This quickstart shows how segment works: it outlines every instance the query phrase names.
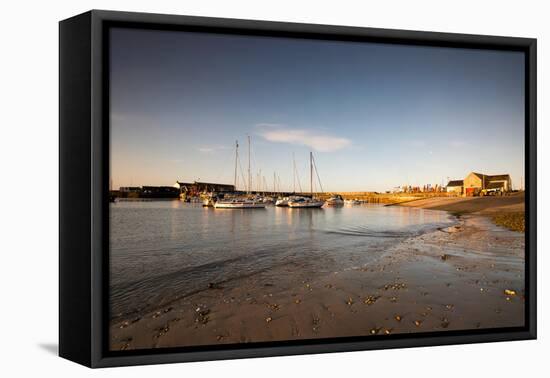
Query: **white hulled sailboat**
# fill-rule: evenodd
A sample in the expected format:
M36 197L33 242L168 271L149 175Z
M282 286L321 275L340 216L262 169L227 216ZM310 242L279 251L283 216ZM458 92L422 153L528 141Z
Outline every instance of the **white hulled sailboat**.
M215 209L254 209L265 208L266 206L262 199L236 198L231 198L233 199L221 200L216 201L213 205ZM251 184L250 175L250 137L248 137L248 187L247 194L250 195L250 188ZM238 153L238 141L236 142L235 165L235 172L234 185L236 190L237 184L237 168L239 156Z
M324 205L324 201L314 198L313 193L313 154L314 153L310 152L310 190L311 198L303 197L292 199L288 201L288 207L293 208L320 208Z

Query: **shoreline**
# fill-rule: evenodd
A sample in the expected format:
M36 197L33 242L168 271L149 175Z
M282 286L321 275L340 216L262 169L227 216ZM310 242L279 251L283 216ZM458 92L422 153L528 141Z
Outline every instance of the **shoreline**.
M524 325L524 234L507 230L492 223L485 214L469 213L459 216L456 225L406 239L390 247L376 260L369 264L311 276L290 264L274 268L277 278L267 280L260 274L223 283L213 283L212 286L144 315L116 321L111 324L110 345L113 350L309 339L369 335L376 335L520 326Z
M400 203L391 204L385 206L401 206L446 211L458 217L469 214L488 217L494 223L514 231L525 232L525 193L523 192L508 196L498 197L436 197L421 199Z
M499 212L509 212L524 211L525 207L525 192L504 196L474 197L439 197L421 198L405 202L401 202L385 205L388 206L398 206L411 207L435 210L441 210L449 212L456 215L472 214L483 215Z

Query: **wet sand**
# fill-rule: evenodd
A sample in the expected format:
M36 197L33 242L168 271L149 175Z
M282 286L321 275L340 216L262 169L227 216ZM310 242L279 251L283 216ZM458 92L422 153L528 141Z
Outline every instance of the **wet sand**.
M466 214L491 215L496 213L517 212L525 210L525 194L522 192L506 196L472 197L435 197L410 201L395 205L410 207L415 207L427 209L448 211L452 213L461 215Z
M112 321L110 346L114 350L224 344L369 335L375 335L522 326L524 322L524 234L508 230L493 224L488 217L477 215L465 215L458 218L455 226L407 239L389 248L379 259L367 265L309 276L291 261L277 268L279 272L268 280L260 274L231 281L211 284L202 291L177 300L148 314Z

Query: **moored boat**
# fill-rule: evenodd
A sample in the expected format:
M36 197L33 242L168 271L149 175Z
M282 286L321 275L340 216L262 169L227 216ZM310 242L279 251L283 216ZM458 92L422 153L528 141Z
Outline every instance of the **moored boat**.
M300 197L292 199L288 201L288 207L293 208L321 208L325 202L314 197L313 192L313 175L314 165L313 154L314 153L310 152L310 191L311 197ZM318 172L316 171L318 180Z
M275 203L275 199L272 197L271 197L268 196L263 198L263 203L268 204L266 205L271 205Z
M293 208L320 208L324 205L323 201L312 198L309 198L299 197L288 202L288 207Z
M275 206L282 207L288 207L289 199L289 197L284 197L279 199L275 202Z
M303 197L297 196L289 196L287 197L283 197L276 200L275 205L275 206L284 207L288 207L290 201L295 200Z
M214 203L214 208L219 209L254 209L265 208L266 204L260 201L260 202L252 200L244 199L233 199L229 200L221 200Z
M345 201L344 199L344 204L349 205L360 205L361 203L362 202L356 199L346 199Z
M344 200L343 200L342 196L337 194L338 195L335 195L326 200L325 203L328 206L340 206L344 204Z
M216 209L258 209L265 208L266 204L263 197L257 195L252 198L237 197L225 199L213 199L213 207ZM238 150L239 146L238 141L235 142L235 157L234 180L234 188L237 189L237 175L239 156ZM248 177L247 196L251 197L250 189L251 185L250 172L250 137L248 137Z

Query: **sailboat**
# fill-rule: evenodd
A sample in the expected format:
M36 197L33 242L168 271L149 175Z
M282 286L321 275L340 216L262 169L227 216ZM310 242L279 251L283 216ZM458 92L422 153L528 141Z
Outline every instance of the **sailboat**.
M282 207L289 207L289 203L292 201L296 201L296 200L304 198L300 196L294 195L291 196L283 197L276 200L275 205L275 206Z
M279 197L275 203L275 206L282 207L288 207L290 201L295 201L303 197L295 195L290 195L292 196ZM296 168L296 164L295 159L293 153L293 193L296 193L296 181L298 181L299 188L301 193L302 189L299 178L298 173Z
M329 206L343 206L345 201L344 200L341 195L337 194L333 196L326 200L326 205Z
M240 199L236 198L236 199L218 201L214 204L214 208L219 209L250 209L265 208L266 204L260 201L257 201L245 199Z
M252 198L254 199L242 198L234 198L225 200L219 200L214 203L213 207L216 209L254 209L265 208L266 206L262 199ZM251 180L250 175L250 137L248 137L248 183L247 194L250 195ZM235 166L234 185L236 190L237 184L237 167L239 159L238 150L238 141L236 141L235 158Z
M290 197L283 197L278 199L277 199L275 203L275 206L282 207L288 207L288 204L291 199Z
M313 197L313 154L314 153L310 152L310 190L311 198L301 197L293 199L288 201L288 207L293 208L320 208L324 205L324 201L319 200Z

